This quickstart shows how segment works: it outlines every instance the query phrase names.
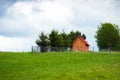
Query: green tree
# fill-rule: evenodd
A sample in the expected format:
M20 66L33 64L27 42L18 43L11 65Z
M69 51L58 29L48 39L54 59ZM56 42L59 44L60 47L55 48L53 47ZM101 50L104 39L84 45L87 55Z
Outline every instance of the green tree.
M57 43L56 47L63 47L64 43L64 41L62 35L58 34L57 39Z
M70 39L70 43L72 43L75 39L76 37L80 36L81 38L81 32L77 31L76 32L72 31L68 34L68 36Z
M82 34L82 38L86 40L86 35L84 34Z
M74 37L81 36L81 32L77 31L75 32L76 36Z
M98 26L98 30L96 32L95 36L97 44L99 48L99 50L104 50L102 49L107 50L117 50L119 46L120 38L119 31L119 27L117 25L109 23L102 23Z
M71 38L67 36L69 35L67 34L63 31L60 35L62 36L63 42L62 47L69 47L71 42L70 39Z
M36 40L36 44L41 47L41 51L44 52L46 51L46 47L49 45L49 41L47 36L42 32L41 33L39 36L39 39Z
M62 46L62 40L63 42L62 36L58 34L58 31L54 30L52 30L49 36L50 44L51 47L58 47Z
M73 31L71 31L68 35L68 36L70 39L70 43L72 43L76 37L76 33Z
M76 32L72 31L68 34L67 34L63 31L62 33L58 33L58 31L54 30L52 30L47 38L47 34L46 36L42 31L40 35L39 34L39 39L36 40L36 44L41 47L41 51L43 51L43 52L47 50L47 48L45 47L49 46L54 48L51 48L52 51L58 51L57 47L61 47L61 49L64 49L62 47L71 47L72 43L75 39L77 36L81 36L81 32L77 31ZM87 36L83 35L84 38L87 38L85 37Z

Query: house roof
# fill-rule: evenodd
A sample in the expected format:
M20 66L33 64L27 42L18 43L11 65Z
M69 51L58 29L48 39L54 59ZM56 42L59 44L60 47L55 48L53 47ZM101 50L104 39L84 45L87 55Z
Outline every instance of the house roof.
M84 40L81 36L77 36L79 37L76 37L75 41L77 38L79 39L88 46L90 46L86 40L85 42L85 38ZM74 42L73 41L73 43L74 43Z

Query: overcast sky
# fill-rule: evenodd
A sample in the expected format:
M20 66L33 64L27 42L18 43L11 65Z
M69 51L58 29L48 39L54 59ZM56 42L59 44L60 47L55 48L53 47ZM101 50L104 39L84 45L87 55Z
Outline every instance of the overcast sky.
M53 29L55 29L59 31L60 32L64 30L64 31L68 33L69 32L72 30L76 31L77 30L83 33L87 36L87 40L89 44L97 49L97 47L94 36L97 29L97 25L104 22L110 22L116 24L120 26L120 1L118 0L0 0L0 51L30 51L31 47L32 46L36 45L34 41L38 38L38 34L42 31L46 33L47 34Z

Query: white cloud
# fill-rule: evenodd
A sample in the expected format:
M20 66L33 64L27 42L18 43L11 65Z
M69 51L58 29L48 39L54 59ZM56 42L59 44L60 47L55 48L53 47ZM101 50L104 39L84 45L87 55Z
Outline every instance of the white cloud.
M31 46L35 45L34 40L35 39L27 38L19 38L21 37L17 38L12 38L1 36L0 37L0 51L19 51L17 52L22 51L31 51Z
M24 32L24 29L27 29L31 31L31 32L35 31L40 32L41 30L44 31L44 30L48 31L54 28L57 29L55 28L59 29L60 26L69 26L70 24L69 25L70 20L72 20L73 15L72 11L69 7L65 7L65 6L56 2L44 1L46 2L42 1L44 2L35 3L37 2L18 2L14 4L14 5L9 8L8 9L6 14L7 18L6 16L5 18L1 20L1 24L3 24L4 28L5 29L10 31L7 32L13 31ZM8 22L8 24L4 24L7 22ZM59 27L56 27L57 26Z
M8 36L10 37L8 38L4 37L0 38L5 40L2 40L2 43L6 40L11 43L10 46L13 44L17 43L16 42L19 38L17 37L22 37L24 36L33 38L31 41L36 38L41 31L45 31L43 32L48 33L53 29L56 29L60 31L64 30L63 29L67 32L71 31L72 30L78 30L87 35L88 41L91 45L92 46L96 46L94 36L96 30L98 25L102 22L112 22L118 24L120 24L119 13L120 9L118 5L116 8L116 2L113 0L70 0L38 0L34 1L33 0L29 1L20 1L16 2L6 10L6 16L0 19L1 28L0 31L0 35L4 36ZM24 48L24 43L29 44L29 42L24 41L29 39L30 38L26 38L24 39L20 39L21 47L23 46ZM2 45L0 47L4 46L4 49L7 48L7 44L6 46ZM14 40L13 38L9 38L14 35ZM18 47L19 50L23 50L22 49ZM26 47L28 46L29 48L28 44ZM11 49L12 50L15 48Z
M27 18L31 19L30 18L34 20L32 21L36 20L36 18L40 20L40 21L43 20L47 20L53 22L58 22L62 21L63 23L67 18L68 20L73 16L72 11L69 7L65 7L65 6L61 4L56 2L44 1L42 2L37 3L35 2L18 2L12 6L13 7L8 8L7 15L13 16L15 18L19 18L19 16L23 18Z
M7 14L11 14L11 12L13 16L17 14L16 18L17 16L18 18L18 14L28 15L32 12L31 7L32 9L32 4L30 2L28 5L28 2L18 2L16 3L11 7L8 9Z

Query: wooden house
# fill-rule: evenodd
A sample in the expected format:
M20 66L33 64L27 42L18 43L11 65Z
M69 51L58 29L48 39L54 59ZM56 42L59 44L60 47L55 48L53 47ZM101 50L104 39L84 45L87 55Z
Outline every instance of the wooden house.
M81 37L80 36L76 37L77 38L73 41L72 46L72 50L75 51L84 52L88 52L89 50L89 43L88 45L87 41L86 41Z

